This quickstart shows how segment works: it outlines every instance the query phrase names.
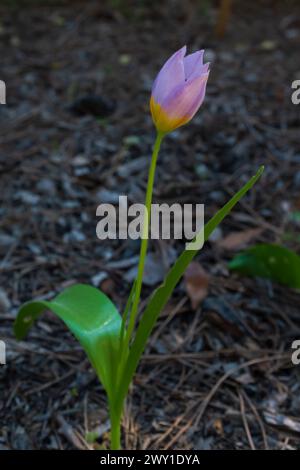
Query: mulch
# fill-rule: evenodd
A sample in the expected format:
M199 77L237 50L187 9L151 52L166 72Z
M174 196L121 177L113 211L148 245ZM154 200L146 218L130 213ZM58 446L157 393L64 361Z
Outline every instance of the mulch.
M57 318L46 312L32 329L27 339L17 343L11 330L20 303L36 297L50 298L75 281L90 283L106 292L122 311L136 267L139 241L99 241L96 237L96 206L101 202L115 202L119 194L127 194L130 202L143 202L154 130L147 106L153 79L167 56L186 43L191 51L204 48L212 69L204 105L191 124L171 134L163 144L156 177L154 196L156 202L204 203L207 219L264 163L265 174L247 197L237 206L196 258L209 279L208 289L198 306L192 303L184 280L180 283L158 323L136 375L129 396L123 422L123 445L128 449L299 449L300 368L291 362L292 342L300 337L299 292L265 280L245 278L229 272L227 264L242 243L255 243L245 232L255 229L255 241L274 241L299 251L299 223L290 215L299 210L300 167L299 108L291 103L291 82L299 77L300 9L295 2L236 2L224 39L214 34L217 9L208 2L166 0L158 2L120 2L117 9L109 2L62 2L55 6L30 2L26 7L2 6L0 27L1 77L7 84L7 106L0 106L0 179L1 183L0 282L0 338L7 343L7 364L0 367L0 449L71 449L104 448L108 445L109 427L105 396L80 346ZM145 301L163 276L171 260L182 250L184 244L175 241L153 241L150 246L151 269L146 275L143 297ZM229 242L227 236L238 234Z

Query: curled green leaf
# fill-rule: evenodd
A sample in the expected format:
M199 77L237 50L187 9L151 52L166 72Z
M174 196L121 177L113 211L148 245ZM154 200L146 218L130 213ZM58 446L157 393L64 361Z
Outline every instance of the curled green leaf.
M56 314L68 327L82 345L110 399L112 400L117 380L116 375L117 361L121 324L121 318L115 306L107 296L97 289L91 286L82 284L77 284L66 289L51 301L34 301L24 304L21 308L16 319L14 326L14 331L17 338L22 339L26 334L38 316L45 310L50 310Z

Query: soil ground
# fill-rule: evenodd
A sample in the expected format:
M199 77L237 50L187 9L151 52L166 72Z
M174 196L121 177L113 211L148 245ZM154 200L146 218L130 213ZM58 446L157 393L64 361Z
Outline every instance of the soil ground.
M207 219L264 163L266 169L261 180L221 226L196 259L208 284L200 304L192 308L188 280L181 282L160 319L136 375L127 404L123 425L124 447L146 449L300 449L300 367L291 363L291 343L300 337L299 292L265 280L245 278L229 272L227 263L242 246L267 240L283 243L299 251L298 224L289 215L300 208L300 171L299 108L291 103L291 82L299 77L300 9L296 2L236 2L223 39L214 33L217 11L215 2L165 0L157 2L45 2L18 2L2 5L0 26L1 78L7 85L7 105L0 108L1 127L0 176L1 191L0 276L0 336L7 344L7 365L0 367L0 449L37 449L104 448L108 442L109 428L105 396L80 346L57 318L49 313L44 314L24 341L17 343L11 330L20 303L36 297L50 298L74 282L92 283L108 294L121 310L125 303L137 265L138 241L100 241L95 237L96 207L101 202L114 202L120 193L128 195L130 202L143 202L154 131L148 107L152 82L163 62L185 43L190 51L205 48L211 70L205 103L193 122L170 135L164 142L158 165L154 196L156 202L204 203ZM168 265L184 247L176 241L152 242L142 297L145 301L163 277Z

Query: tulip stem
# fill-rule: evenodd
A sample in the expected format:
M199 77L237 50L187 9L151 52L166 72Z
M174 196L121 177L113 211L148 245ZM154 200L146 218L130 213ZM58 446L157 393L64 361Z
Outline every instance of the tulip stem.
M121 448L121 425L122 413L120 413L116 414L111 408L110 413L111 431L111 435L110 450L120 450Z
M130 314L128 327L125 340L125 347L128 347L134 328L137 314L141 291L144 270L148 244L149 230L151 215L151 208L153 189L155 174L157 159L162 141L165 134L158 132L156 138L153 148L151 163L149 171L146 195L145 204L146 210L144 214L144 220L142 232L142 236L138 269L136 281L134 297Z
M156 139L154 144L148 178L145 203L145 210L143 223L139 262L137 276L133 287L132 298L132 304L128 303L128 310L126 307L126 316L129 315L128 327L124 335L125 323L120 336L120 362L118 371L118 375L121 379L124 372L127 355L123 353L128 350L129 343L134 330L139 303L141 291L143 276L148 244L149 229L151 218L151 207L154 181L156 166L158 155L163 138L165 134L163 133L157 133ZM120 427L124 404L122 399L121 403L118 403L119 413L116 409L116 406L111 408L111 413L110 417L111 421L111 449L114 450L120 449Z

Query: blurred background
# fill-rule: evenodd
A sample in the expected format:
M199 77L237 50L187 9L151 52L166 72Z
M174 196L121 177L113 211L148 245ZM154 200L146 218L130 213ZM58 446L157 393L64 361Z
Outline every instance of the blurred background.
M155 202L204 203L207 220L264 163L264 177L217 230L188 271L162 315L137 374L124 418L125 448L174 449L299 449L300 367L291 362L293 340L300 339L299 292L269 279L243 277L228 270L228 262L243 248L270 241L299 252L300 197L300 107L291 103L292 82L300 78L300 6L298 1L186 0L113 0L99 1L2 0L0 22L1 79L6 83L7 105L0 105L0 173L1 195L0 218L0 338L7 344L7 365L0 365L0 449L32 449L105 448L109 429L104 395L80 347L58 319L47 313L41 317L25 342L16 342L11 329L20 303L35 297L50 298L72 282L87 282L105 291L122 310L137 270L139 241L99 241L96 237L96 206L102 202L117 203L119 194L127 194L130 202L143 202L154 131L149 111L149 99L153 80L168 56L187 43L189 52L204 48L211 70L205 103L191 123L170 135L164 142L158 166L154 195ZM145 301L184 246L177 241L155 241L150 244L143 294Z

